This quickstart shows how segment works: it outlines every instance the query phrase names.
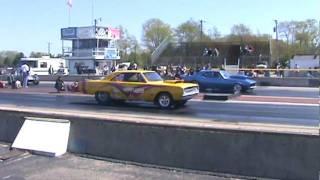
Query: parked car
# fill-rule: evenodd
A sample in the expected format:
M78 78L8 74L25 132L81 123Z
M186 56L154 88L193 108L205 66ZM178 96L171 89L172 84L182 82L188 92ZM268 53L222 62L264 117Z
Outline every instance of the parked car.
M138 101L153 102L161 108L168 109L168 108L182 106L189 100L199 93L198 85L190 83L185 83L180 80L172 80L164 81L159 74L153 71L135 70L128 70L126 71L117 71L107 76L101 80L86 80L80 84L80 90L89 94L94 94L97 102L101 104L110 104L114 102L133 101Z
M243 75L231 75L225 71L211 70L204 70L192 75L191 75L183 77L183 79L187 82L197 83L199 85L200 91L205 92L215 92L234 93L238 93L243 92L254 89L256 86L256 81L247 76Z
M268 63L266 62L258 62L255 68L258 69L260 69L255 71L257 74L264 74L265 73L265 69L269 68L268 67Z

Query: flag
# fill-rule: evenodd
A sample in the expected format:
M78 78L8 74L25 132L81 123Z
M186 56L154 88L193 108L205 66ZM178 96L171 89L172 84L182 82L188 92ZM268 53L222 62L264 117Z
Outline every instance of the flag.
M71 9L72 5L72 0L67 0L67 4Z

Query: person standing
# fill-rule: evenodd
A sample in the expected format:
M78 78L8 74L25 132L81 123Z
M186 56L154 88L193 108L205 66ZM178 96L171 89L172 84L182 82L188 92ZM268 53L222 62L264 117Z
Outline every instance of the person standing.
M53 75L54 73L54 71L52 66L51 64L48 70L49 74L49 75Z
M28 88L28 78L30 70L30 67L25 63L21 66L21 70L23 79L23 86L24 88Z

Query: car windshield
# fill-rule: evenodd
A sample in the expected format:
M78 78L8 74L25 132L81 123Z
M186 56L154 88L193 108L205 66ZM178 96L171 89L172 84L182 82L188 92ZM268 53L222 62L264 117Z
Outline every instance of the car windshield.
M159 74L155 72L145 72L147 73L143 73L149 82L150 81L163 81L163 80Z
M222 78L226 79L230 77L230 74L228 72L224 71L220 71L220 74L224 77Z

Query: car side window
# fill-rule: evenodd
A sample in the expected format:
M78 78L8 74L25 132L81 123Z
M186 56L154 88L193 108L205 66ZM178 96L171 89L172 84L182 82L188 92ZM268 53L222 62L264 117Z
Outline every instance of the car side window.
M212 73L210 72L204 72L202 75L203 77L210 78L212 77Z
M207 78L213 78L217 79L221 77L219 72L206 72L201 75Z
M122 73L123 74L119 74L112 79L112 81L124 81L124 74Z
M141 74L139 73L122 73L118 75L111 80L114 81L129 82L145 82L145 81Z
M216 78L220 78L221 77L219 72L213 72L213 77Z
M144 78L141 74L142 73L138 73L138 82L146 82Z

